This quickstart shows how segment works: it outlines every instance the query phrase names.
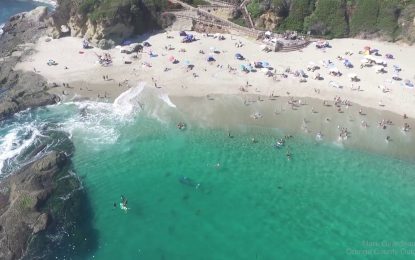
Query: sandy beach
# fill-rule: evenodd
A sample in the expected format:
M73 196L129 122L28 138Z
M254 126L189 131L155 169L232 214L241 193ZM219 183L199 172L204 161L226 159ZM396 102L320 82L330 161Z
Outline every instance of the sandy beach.
M198 40L190 43L182 43L178 32L172 31L151 35L140 40L151 43L136 58L120 52L119 48L104 51L94 48L82 50L82 39L69 37L48 41L42 38L36 45L34 54L16 66L16 70L35 71L48 79L50 83L57 83L60 87L50 90L62 96L63 92L68 99L76 95L84 96L93 99L105 98L111 101L130 87L134 86L140 81L146 81L150 86L159 88L170 96L205 96L211 94L251 94L265 96L278 96L309 97L331 101L336 97L368 107L390 111L401 115L406 114L410 117L415 117L415 89L404 85L405 80L414 81L414 68L415 47L382 42L353 39L338 39L330 41L331 48L317 49L314 43L300 51L282 53L261 51L261 43L233 35L225 35L225 41L192 32ZM382 74L375 71L376 66L361 68L361 60L367 56L358 53L366 46L379 49L379 58L387 64ZM265 73L266 69L259 69L255 72L244 73L239 66L252 63L256 61L267 61L272 68L270 72L277 74L269 78ZM98 63L98 55L111 54L112 65L104 67ZM343 76L329 76L330 69L323 66L329 59ZM399 74L400 81L393 80L393 65L397 65L401 70ZM339 55L353 63L353 68L346 68L338 57ZM305 82L300 82L300 77L296 77L293 72L303 70L306 75ZM320 68L314 72L306 71L309 64L314 64ZM355 74L360 81L354 83L350 79L350 74ZM58 65L50 66L46 65L49 59L56 61ZM242 54L246 60L235 59L236 52ZM214 62L207 62L207 58L210 54L215 58ZM319 80L313 79L317 72L323 77ZM386 59L384 54L392 54L394 59ZM280 75L289 69L292 71L284 77ZM335 82L340 88L333 87L329 82ZM176 65L171 62L172 56L177 61ZM193 65L193 69L188 69L188 64ZM108 76L108 80L104 80L103 76ZM243 45L237 48L238 43ZM229 66L235 70L230 71Z

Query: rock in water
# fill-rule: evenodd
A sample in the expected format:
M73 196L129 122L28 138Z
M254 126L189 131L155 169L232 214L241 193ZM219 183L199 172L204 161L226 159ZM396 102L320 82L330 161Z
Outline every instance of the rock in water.
M48 212L42 212L41 205L44 204L55 190L55 182L54 178L64 167L68 159L63 153L52 152L39 160L24 167L16 173L3 180L0 185L0 259L20 259L24 254L32 236L46 229L50 221L50 217Z

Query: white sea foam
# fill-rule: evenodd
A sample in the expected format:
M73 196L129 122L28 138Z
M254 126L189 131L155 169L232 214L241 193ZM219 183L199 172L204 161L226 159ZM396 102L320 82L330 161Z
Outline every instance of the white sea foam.
M176 105L171 101L169 97L166 93L163 93L159 95L159 98L163 101L169 106L175 108L176 108Z
M134 115L137 110L142 108L142 105L138 100L139 95L142 93L146 84L145 82L141 82L135 87L131 88L124 92L115 99L113 105L114 110L117 115L124 117L128 117Z
M33 0L34 2L38 2L46 4L55 8L57 5L57 1L53 0Z
M71 139L77 135L82 135L87 142L92 142L95 144L108 144L115 143L119 137L119 126L130 122L134 119L137 112L141 110L142 106L138 99L146 84L142 82L135 87L129 89L116 98L113 104L100 102L90 101L70 102L65 105L75 105L80 113L73 116L66 120L62 125L63 130L68 133Z
M3 22L1 25L0 23L0 37L2 35L4 31L3 30L3 29L5 25Z
M0 174L4 172L2 170L6 161L11 159L19 155L23 150L31 145L40 134L40 132L36 128L31 125L23 125L13 129L8 133L4 137L0 138ZM29 138L27 139L22 138L22 136L29 136Z

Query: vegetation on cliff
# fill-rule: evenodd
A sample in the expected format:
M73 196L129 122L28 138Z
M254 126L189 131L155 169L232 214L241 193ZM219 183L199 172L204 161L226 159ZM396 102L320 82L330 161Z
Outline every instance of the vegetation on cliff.
M164 10L172 8L179 8L166 0L59 0L59 4L54 16L54 20L57 27L68 24L71 30L72 35L82 36L89 32L89 37L97 40L110 38L118 41L134 33L135 34L145 33L154 29L159 29L170 25L175 18L168 15L161 15Z
M265 13L272 13L279 18L279 23L275 25L275 30L293 30L305 33L309 32L315 35L324 36L329 38L338 37L361 36L380 36L388 40L397 40L405 38L412 41L415 37L413 33L415 10L415 0L252 0L246 7L254 19L260 19L260 16Z

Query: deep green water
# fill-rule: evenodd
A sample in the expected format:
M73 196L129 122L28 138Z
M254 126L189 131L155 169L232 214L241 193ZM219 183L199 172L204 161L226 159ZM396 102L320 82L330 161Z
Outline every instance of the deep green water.
M81 115L77 113L79 106L63 104L40 111L29 117L33 127L42 122L51 122L70 132L76 149L73 157L74 167L88 193L94 214L92 222L98 234L97 248L81 259L255 259L347 259L352 257L362 259L411 258L415 253L415 166L413 162L338 147L297 136L289 140L285 148L278 150L271 145L276 138L285 135L277 129L242 127L232 133L233 138L229 138L226 129L200 128L190 122L187 131L179 131L173 122L162 122L147 114L139 113L125 121L117 114L111 116L111 105L84 109ZM128 198L128 212L113 207L113 203L119 204L121 194ZM198 188L181 183L179 179L185 176L200 184ZM13 124L2 128L1 135L5 136L13 128ZM288 160L285 154L288 148L293 154L292 160ZM256 136L258 143L251 143L251 136ZM373 250L365 253L351 250Z

